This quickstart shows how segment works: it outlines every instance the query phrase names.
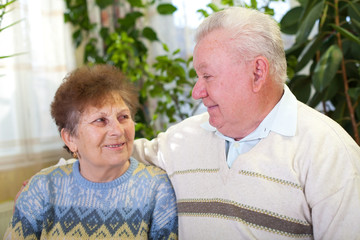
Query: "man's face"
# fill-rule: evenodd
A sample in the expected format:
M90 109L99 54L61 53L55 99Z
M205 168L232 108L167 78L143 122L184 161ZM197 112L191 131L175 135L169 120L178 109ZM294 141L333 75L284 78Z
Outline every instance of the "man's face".
M226 136L238 138L234 135L243 134L251 121L252 109L254 107L253 102L252 80L253 78L251 63L246 61L236 52L231 39L226 31L219 29L212 32L197 43L194 52L194 67L198 76L198 80L193 89L192 97L195 99L202 99L203 103L206 107L210 117L209 120L210 124L216 128Z

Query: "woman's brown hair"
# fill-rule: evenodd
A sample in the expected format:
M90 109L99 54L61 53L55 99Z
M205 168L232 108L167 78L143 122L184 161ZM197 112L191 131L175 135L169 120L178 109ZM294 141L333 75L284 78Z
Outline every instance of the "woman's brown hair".
M81 67L71 72L66 76L56 92L52 103L51 104L51 115L57 125L59 132L64 128L72 134L76 134L80 117L85 108L89 106L99 107L103 105L105 100L108 100L112 95L112 93L117 93L121 96L131 113L132 118L133 120L139 104L137 92L134 87L122 73L120 70L113 66L109 65L96 65L91 67L87 66ZM64 148L70 152L66 145Z

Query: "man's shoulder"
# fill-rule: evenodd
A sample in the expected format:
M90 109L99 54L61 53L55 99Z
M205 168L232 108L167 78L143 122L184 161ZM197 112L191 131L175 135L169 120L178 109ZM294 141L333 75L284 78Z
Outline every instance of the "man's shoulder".
M328 147L334 146L339 149L344 149L347 151L353 150L358 155L360 155L360 149L354 140L344 128L337 122L316 109L310 107L303 103L299 102L298 105L298 132L302 137L307 138L307 142L311 139L311 143L318 142L323 145L324 144Z
M298 102L298 121L300 125L300 127L303 126L308 127L313 131L323 131L325 130L328 134L329 132L327 131L331 131L340 132L343 134L347 134L344 132L346 132L341 125L334 120L327 116L323 113L318 110L311 107L299 101Z

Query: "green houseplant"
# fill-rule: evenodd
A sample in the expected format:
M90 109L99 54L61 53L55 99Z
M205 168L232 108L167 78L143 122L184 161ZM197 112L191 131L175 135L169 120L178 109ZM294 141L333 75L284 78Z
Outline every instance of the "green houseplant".
M291 35L295 35L295 43L286 53L288 64L289 86L298 99L313 107L320 106L324 113L335 120L345 128L353 137L358 144L360 144L359 134L360 116L360 109L359 105L360 95L360 41L359 37L360 33L360 1L356 0L333 0L329 1L319 0L300 0L299 5L287 12L280 22L282 32Z
M168 123L176 122L187 117L188 113L181 108L186 104L190 110L193 106L190 95L191 88L196 74L190 65L191 59L183 59L178 56L179 51L170 52L166 44L159 40L155 31L150 26L142 26L146 15L146 9L154 5L158 13L164 15L172 14L177 8L168 3L158 4L155 0L149 1L132 0L102 1L96 1L96 5L102 10L110 8L118 8L127 9L126 14L117 16L112 26L105 26L97 22L91 22L88 15L87 0L65 0L66 6L66 11L64 15L65 22L71 23L74 29L73 39L77 47L85 45L83 63L106 63L114 65L121 69L138 87L140 91L139 100L142 106L136 117L136 137L143 137L152 138L160 131L166 129ZM155 57L153 64L149 65L148 54L148 45L154 42L162 43L165 55ZM156 108L154 113L150 113L148 106L151 97L156 100ZM159 117L167 118L160 127L155 125L155 120Z

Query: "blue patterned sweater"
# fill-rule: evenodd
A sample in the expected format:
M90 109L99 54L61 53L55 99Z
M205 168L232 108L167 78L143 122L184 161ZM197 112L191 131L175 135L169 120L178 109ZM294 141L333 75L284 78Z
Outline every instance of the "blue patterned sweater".
M79 171L79 162L62 166L51 167L36 174L30 181L16 202L14 215L5 235L5 239L144 239L177 239L178 221L175 194L166 173L157 167L144 165L131 158L130 168L120 177L111 182L103 183L96 183L88 181L82 177Z

